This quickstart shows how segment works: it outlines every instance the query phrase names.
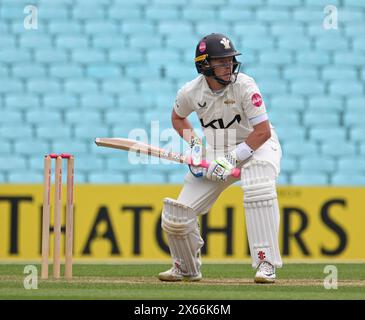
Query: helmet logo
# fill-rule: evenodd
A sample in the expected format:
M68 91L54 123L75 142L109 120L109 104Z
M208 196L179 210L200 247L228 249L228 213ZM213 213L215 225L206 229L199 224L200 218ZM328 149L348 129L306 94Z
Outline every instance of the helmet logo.
M200 53L205 52L206 48L206 44L203 40L201 43L200 41L199 47L199 51L202 52Z
M231 41L226 38L221 38L223 39L219 42L224 46L224 49L231 49L230 42Z

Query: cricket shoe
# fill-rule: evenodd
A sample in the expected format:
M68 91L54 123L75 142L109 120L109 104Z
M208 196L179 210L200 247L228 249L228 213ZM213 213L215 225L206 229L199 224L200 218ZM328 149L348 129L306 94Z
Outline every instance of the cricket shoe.
M274 283L276 278L275 271L275 267L271 264L268 262L265 261L261 263L260 264L256 273L254 280L255 283Z
M159 273L158 278L162 281L168 281L172 282L183 281L189 281L187 282L195 281L199 281L202 279L202 275L200 271L197 275L186 275L182 273L179 269L172 267L172 268L164 272Z

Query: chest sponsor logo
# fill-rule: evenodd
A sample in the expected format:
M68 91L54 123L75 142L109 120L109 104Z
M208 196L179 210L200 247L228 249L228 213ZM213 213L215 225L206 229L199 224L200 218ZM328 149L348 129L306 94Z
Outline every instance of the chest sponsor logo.
M233 104L237 101L230 99L228 99L224 101L224 104L230 105L228 104Z
M200 119L200 120L202 127L206 128L210 127L214 129L226 129L228 128L237 121L237 123L240 123L241 119L241 117L238 113L228 124L225 125L223 121L223 119L216 119L206 124L205 125L203 119Z

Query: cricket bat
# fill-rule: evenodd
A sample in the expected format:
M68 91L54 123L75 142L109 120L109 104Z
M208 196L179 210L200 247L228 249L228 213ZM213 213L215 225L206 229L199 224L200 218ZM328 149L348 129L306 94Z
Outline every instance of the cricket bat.
M123 138L96 138L95 141L96 145L99 146L112 148L139 153L164 159L169 160L175 162L182 163L190 165L192 164L192 159L180 153L170 151L154 146L135 140ZM230 174L238 179L240 176L240 169L234 168ZM208 168L210 164L204 160L197 166Z

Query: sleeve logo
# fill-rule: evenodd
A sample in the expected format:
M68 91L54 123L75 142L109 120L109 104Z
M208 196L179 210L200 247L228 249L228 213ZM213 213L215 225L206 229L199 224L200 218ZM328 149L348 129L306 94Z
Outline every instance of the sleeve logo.
M260 107L261 106L263 101L262 102L262 98L260 94L256 93L254 93L251 98L252 104L257 107Z

